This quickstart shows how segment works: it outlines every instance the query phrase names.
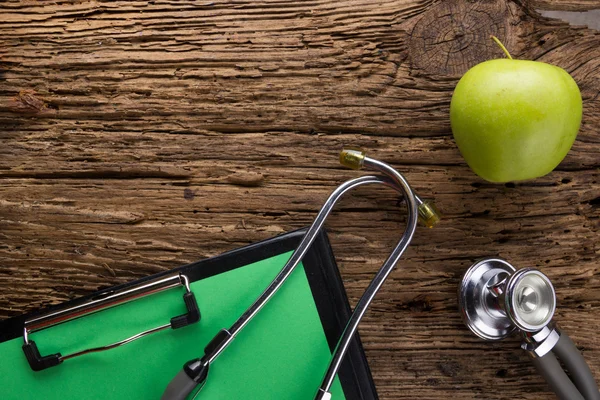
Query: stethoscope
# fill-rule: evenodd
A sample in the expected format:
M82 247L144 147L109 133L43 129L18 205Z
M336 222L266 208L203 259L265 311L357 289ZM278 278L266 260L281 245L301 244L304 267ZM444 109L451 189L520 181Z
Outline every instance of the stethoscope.
M552 320L556 305L556 295L552 284L546 275L536 269L528 268L517 270L509 263L501 259L489 258L480 261L471 266L465 274L459 287L459 307L465 323L475 335L487 340L501 340L516 331L521 334L523 341L521 346L531 358L538 371L561 400L600 400L600 392L589 367L573 342L565 332L558 329ZM563 363L571 379L558 361Z
M525 269L518 271L504 260L488 259L473 265L466 273L459 289L459 304L466 324L477 336L490 340L502 339L517 329L524 335L523 347L533 358L533 362L560 398L564 400L600 400L598 389L589 368L569 337L551 322L556 303L554 289L548 278L537 270ZM357 150L343 150L340 155L340 164L355 169L365 168L381 172L380 176L363 176L346 181L332 192L290 258L272 282L247 310L238 318L230 328L220 330L204 349L204 355L186 363L181 371L170 382L162 396L161 400L183 400L197 397L207 380L210 366L239 333L273 296L300 262L315 239L334 206L346 192L366 184L384 184L403 195L407 206L407 223L402 236L359 300L335 348L321 384L315 396L315 400L331 400L330 389L360 322L372 300L399 260L413 238L418 222L432 228L439 220L439 214L433 204L423 200L413 191L403 175L387 164L366 156L364 152ZM560 358L573 378L572 382L558 362L554 354Z
M381 176L363 176L346 181L334 190L325 203L288 261L267 288L230 328L221 330L206 346L202 357L187 362L179 373L170 382L162 396L162 400L183 400L189 397L196 398L208 377L209 367L233 340L236 336L276 293L299 263L315 239L334 206L346 192L365 184L383 184L394 189L403 195L407 205L407 221L404 233L359 300L333 352L332 357L321 384L315 396L315 400L331 400L330 389L360 322L372 300L401 257L411 241L419 221L426 226L431 227L439 221L439 215L433 204L423 200L413 191L403 175L387 164L366 156L364 152L357 150L343 150L340 155L340 164L355 169L365 168L381 172Z

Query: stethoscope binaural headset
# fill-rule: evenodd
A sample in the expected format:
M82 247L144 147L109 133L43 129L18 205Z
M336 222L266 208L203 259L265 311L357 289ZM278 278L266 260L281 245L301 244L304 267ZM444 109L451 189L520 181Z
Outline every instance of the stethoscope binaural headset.
M526 342L534 354L541 354L535 359L542 374L561 384L558 389L551 383L552 387L562 399L600 400L595 382L587 365L568 337L549 324L553 314L555 302L554 291L548 279L541 273L520 272L514 273L514 268L502 260L490 260L488 264L481 262L470 269L463 282L466 290L461 290L461 304L467 325L477 334L487 339L502 338L513 330L511 322L525 332ZM206 382L210 366L236 336L276 293L300 262L319 232L334 206L346 192L365 184L383 184L402 194L407 206L407 221L404 233L359 300L333 352L332 357L321 384L315 396L315 400L331 400L330 389L360 322L372 300L399 260L413 238L418 222L432 228L439 220L439 214L433 203L421 199L412 189L403 175L387 164L366 156L364 152L357 150L343 150L340 155L341 164L354 169L366 168L376 171L383 175L363 176L346 181L333 191L319 212L298 246L282 269L266 289L229 329L222 329L206 346L202 357L187 362L179 373L172 379L162 396L162 400L182 400L196 397ZM552 349L563 361L574 376L575 388L561 368L561 376L556 366L560 367L547 348L552 340ZM504 269L489 269L497 272L495 280L483 282L482 275L490 279L490 274L481 273L484 265L495 266L494 262L501 263ZM492 330L498 326L503 334L496 338ZM545 310L547 315L542 325L541 310ZM500 300L507 302L511 307L504 307ZM487 329L486 323L492 324L493 329ZM514 293L518 293L517 300L513 302ZM556 376L567 380L556 381ZM483 309L479 306L485 297ZM522 309L533 310L522 313ZM539 284L540 279L546 286ZM533 326L541 328L531 330ZM551 295L544 288L551 290ZM575 391L579 397L574 396Z

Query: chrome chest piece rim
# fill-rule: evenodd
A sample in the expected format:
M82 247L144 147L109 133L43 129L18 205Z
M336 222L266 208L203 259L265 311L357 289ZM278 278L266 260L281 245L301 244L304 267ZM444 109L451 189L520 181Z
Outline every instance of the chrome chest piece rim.
M516 269L506 261L499 259L485 259L476 263L469 268L465 274L459 287L459 306L464 323L474 334L483 339L490 340L499 340L508 336L514 331L515 327L503 309L498 306L498 296L502 294L493 289L499 287L503 282L515 273Z
M554 315L556 304L556 295L552 284L549 279L540 271L530 268L525 268L518 271L507 280L505 288L504 303L504 309L514 325L521 330L527 332L537 332L547 325Z

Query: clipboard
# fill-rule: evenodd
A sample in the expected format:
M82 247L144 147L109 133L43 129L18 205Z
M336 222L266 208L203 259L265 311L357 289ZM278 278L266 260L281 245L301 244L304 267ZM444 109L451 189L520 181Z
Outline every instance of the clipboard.
M299 230L207 259L99 292L83 298L0 322L0 398L5 400L54 399L158 399L168 383L186 361L201 356L204 347L220 329L228 327L256 298L274 278L300 241L306 230ZM272 299L238 336L213 365L207 382L197 398L204 400L257 400L278 399L299 400L312 399L320 383L336 343L351 313L346 294L326 234L322 231L305 256L302 262ZM374 400L378 398L358 334L349 349L332 390L333 399ZM167 326L160 331L106 351L86 353L34 372L21 347L29 341L35 342L39 355L72 354L118 342L158 326ZM27 330L28 325L49 315L60 315L61 310L76 309L83 304L133 292L133 301L92 313L86 313L45 328ZM135 296L139 287L157 287L156 281L167 286L144 297ZM198 319L194 321L194 306L188 301L191 292L198 303ZM164 322L176 321L177 329Z

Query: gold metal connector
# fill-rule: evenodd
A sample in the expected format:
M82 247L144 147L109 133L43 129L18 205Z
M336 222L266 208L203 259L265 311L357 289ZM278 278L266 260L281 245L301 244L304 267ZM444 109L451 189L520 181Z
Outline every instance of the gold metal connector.
M363 150L347 149L343 149L340 154L340 163L345 166L353 169L357 169L357 170L362 168L364 159L366 154Z
M434 203L429 201L425 201L419 205L418 210L418 218L420 223L428 228L432 228L440 221L441 217L441 213L437 209Z

